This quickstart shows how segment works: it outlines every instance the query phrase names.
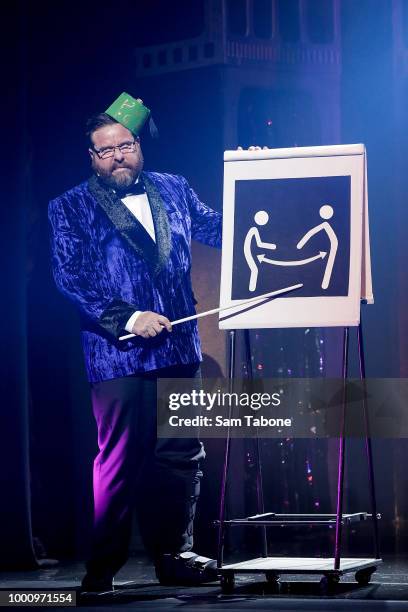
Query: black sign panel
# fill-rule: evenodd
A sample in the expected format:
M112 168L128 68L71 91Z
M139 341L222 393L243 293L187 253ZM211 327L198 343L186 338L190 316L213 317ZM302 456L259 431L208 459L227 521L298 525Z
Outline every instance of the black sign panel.
M280 289L302 282L304 287L286 297L337 296L347 296L349 280L350 238L350 176L327 176L319 177L236 181L235 201L232 299L243 299Z

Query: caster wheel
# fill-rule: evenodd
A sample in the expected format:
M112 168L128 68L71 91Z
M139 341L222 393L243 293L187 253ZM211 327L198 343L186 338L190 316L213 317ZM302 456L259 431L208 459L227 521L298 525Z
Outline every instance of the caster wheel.
M275 584L277 583L279 579L279 575L277 573L269 571L268 570L265 574L266 579L269 584Z
M356 580L359 585L364 586L368 585L371 579L372 574L376 571L376 567L372 568L359 570L356 572L355 577Z
M333 591L339 582L340 580L340 576L335 574L330 574L323 576L321 580L320 581L320 588L323 593L328 593Z
M223 593L230 593L233 591L235 584L235 578L234 574L222 574L221 577L221 588Z
M268 592L279 593L281 590L281 584L279 581L279 575L274 572L273 572L267 571L269 572L265 572L265 575L267 583Z

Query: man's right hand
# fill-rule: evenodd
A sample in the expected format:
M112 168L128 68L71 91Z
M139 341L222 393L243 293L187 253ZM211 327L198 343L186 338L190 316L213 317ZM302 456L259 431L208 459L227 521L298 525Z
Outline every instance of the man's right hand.
M139 314L133 326L132 331L133 334L147 338L157 336L165 327L169 333L173 330L169 319L162 315L151 311L144 311Z

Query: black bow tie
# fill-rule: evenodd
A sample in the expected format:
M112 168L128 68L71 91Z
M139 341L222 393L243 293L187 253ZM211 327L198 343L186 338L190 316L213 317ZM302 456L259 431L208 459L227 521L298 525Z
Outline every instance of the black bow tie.
M139 181L128 187L124 190L118 191L118 194L120 198L122 198L134 195L140 195L145 193L145 189L144 184L141 182L143 181Z

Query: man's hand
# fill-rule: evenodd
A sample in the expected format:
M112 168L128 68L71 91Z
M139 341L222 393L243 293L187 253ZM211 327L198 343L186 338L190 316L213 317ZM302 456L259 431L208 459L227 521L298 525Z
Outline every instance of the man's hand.
M169 333L173 330L170 321L164 316L151 311L143 311L137 318L133 326L132 331L133 334L147 338L154 337L160 333L165 327Z

